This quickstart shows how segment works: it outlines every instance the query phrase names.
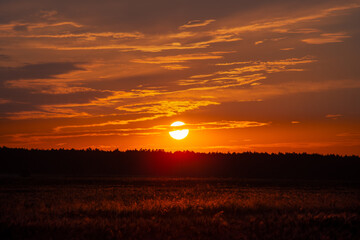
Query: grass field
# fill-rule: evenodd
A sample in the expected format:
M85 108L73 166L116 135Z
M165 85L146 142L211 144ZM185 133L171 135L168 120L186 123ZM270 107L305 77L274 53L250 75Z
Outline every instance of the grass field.
M216 179L156 179L122 178L17 178L2 177L0 181L0 239L360 239L360 183L307 181L305 182L287 181Z

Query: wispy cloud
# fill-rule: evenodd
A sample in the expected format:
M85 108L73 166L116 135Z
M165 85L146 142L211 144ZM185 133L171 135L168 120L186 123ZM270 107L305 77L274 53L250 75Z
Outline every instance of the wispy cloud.
M264 71L268 73L280 72L291 71L303 71L303 69L301 68L289 68L289 66L294 66L294 65L310 63L315 62L316 60L310 57L304 57L302 58L293 58L276 61L272 61L262 62L263 61L255 62L250 62L250 64L251 65L238 68L236 68L226 71L221 71L216 73L219 74L230 74L232 75L237 74L241 74L249 72L255 72Z
M146 103L139 103L131 104L120 106L116 108L119 111L123 112L140 114L142 116L132 119L121 120L109 121L100 123L80 125L60 126L55 129L57 131L64 129L71 128L89 128L109 126L118 125L126 125L130 123L140 122L152 120L157 119L163 117L169 117L188 111L211 105L218 105L218 102L210 101L172 101L161 101Z
M172 64L170 65L163 65L160 67L170 70L181 70L190 68L190 67L182 65L176 64Z
M206 94L211 96L215 99L221 99L221 102L242 101L257 101L261 99L264 100L277 96L284 96L299 93L316 92L345 89L360 88L360 82L356 80L341 80L322 82L316 82L308 80L310 81L288 82L280 84L272 85L274 84L263 84L253 87L245 88L231 87L226 89L226 91L219 91L220 87L212 87L214 88L204 86L204 87L199 86L198 88L195 87L190 89L197 89L195 90L187 90L183 92L182 97L190 97L195 95L202 91L201 89L207 89ZM267 78L261 75L257 76L262 79L266 79ZM253 78L256 76L251 76L253 77L249 77L249 82ZM176 96L178 94L173 94Z
M57 39L68 38L68 39L73 38L79 38L87 40L96 40L96 38L111 38L115 39L132 38L138 39L143 37L144 36L142 33L136 32L97 32L99 33L93 32L89 32L85 33L76 33L54 34L30 34L26 35L22 34L4 34L0 35L0 37L12 38L16 37L27 38L53 38Z
M348 34L341 32L337 33L324 33L322 34L318 37L313 38L309 38L301 40L302 41L308 44L321 44L332 43L336 43L343 42L343 40L350 37Z
M245 66L235 68L231 68L227 70L219 71L210 74L198 75L191 76L190 79L179 80L178 84L182 86L201 85L203 89L226 88L239 86L247 84L253 84L253 86L258 85L257 81L262 80L268 78L263 74L268 72L268 74L280 72L299 71L304 71L304 68L294 68L293 66L297 65L306 64L312 63L318 61L311 56L306 56L301 58L292 58L279 60L269 61L249 61L239 62L217 63L216 66L222 66L245 65Z
M72 131L67 133L59 131L66 128L61 128L57 129L58 131L45 133L43 134L13 134L8 136L15 142L36 142L54 139L84 138L89 137L129 136L148 135L157 135L166 133L169 131L173 130L171 126L167 125L156 125L148 127L128 127L122 126L122 128L100 130L98 129L87 129L82 131L76 126L72 126L70 127L77 128L76 131ZM252 121L230 121L222 120L224 121L204 122L192 123L186 124L186 128L192 131L220 130L227 129L238 129L245 128L262 127L270 125L271 123L260 122Z
M180 63L181 63L193 60L200 60L219 59L224 57L216 54L220 54L223 52L211 52L213 53L209 53L189 54L185 54L169 56L162 56L150 58L140 59L135 59L131 61L133 62L140 63L159 64Z
M169 50L181 50L206 48L215 43L238 41L242 39L231 34L215 34L210 31L201 31L195 32L183 31L174 33L162 34L145 34L138 31L122 32L115 32L111 31L107 32L90 31L91 27L80 24L70 21L60 21L56 22L13 22L9 24L0 25L0 38L22 39L22 45L18 45L16 41L12 41L8 47L34 48L43 49L65 50L69 51L74 50L107 50L114 49L125 51L159 52ZM179 29L186 29L208 25L215 20L210 19L203 21L191 21ZM68 41L76 39L78 41Z
M41 119L62 118L68 118L83 117L87 117L91 115L85 112L78 112L74 110L70 109L57 109L55 108L51 109L47 109L44 107L40 107L43 109L40 111L23 111L11 113L7 118L13 120L37 119Z
M76 62L46 62L48 63L27 64L22 66L14 67L0 67L0 81L18 80L33 79L48 79L53 77L57 75L69 73L74 71L83 70L80 63Z
M186 24L179 27L180 31L181 30L189 28L200 27L208 25L216 20L214 19L211 19L207 20L203 20L205 21L199 20L192 20L187 23Z
M343 116L344 115L338 114L328 114L324 117L331 119L337 119Z
M254 127L258 127L267 126L271 124L271 123L260 122L252 121L227 121L223 120L225 121L211 122L204 122L196 124L193 124L189 125L190 129L197 130L210 130L229 129L245 128Z
M153 64L158 64L163 65L160 67L162 67L169 70L180 70L189 68L189 66L185 66L176 63L184 63L189 61L200 60L211 60L220 59L224 57L218 54L227 53L225 52L212 52L210 53L185 54L168 56L149 57L151 58L135 59L134 59L130 61L136 63Z
M72 21L67 21L63 19L56 22L13 22L9 24L0 25L0 37L30 38L28 42L19 45L13 40L10 46L16 47L27 48L50 49L67 51L76 50L116 50L125 51L159 52L170 50L186 50L207 48L213 44L218 43L228 43L243 40L239 35L244 32L269 30L281 33L299 33L306 34L318 31L318 29L302 27L292 29L291 26L298 23L304 23L335 15L343 11L360 7L360 4L345 4L341 6L332 7L321 10L313 10L318 13L308 14L310 13L296 14L298 17L290 17L271 19L264 19L258 22L247 25L208 30L197 29L196 27L206 26L215 21L214 19L204 20L193 20L180 27L180 30L196 28L196 32L191 31L163 34L145 34L137 31L133 32L105 32L89 31L91 27ZM324 34L321 41L339 41L346 36L332 36ZM305 42L320 42L320 39L304 39ZM16 28L22 28L27 31L17 31ZM79 39L79 41L68 41L68 39ZM35 38L41 40L37 41L30 41ZM127 41L130 37L133 41L131 42ZM259 43L264 40L256 42ZM61 27L61 29L55 29Z
M80 92L84 92L97 91L94 89L81 86L81 78L77 78L76 75L80 72L86 72L85 66L79 63L65 62L53 62L47 63L29 64L16 67L0 67L0 81L4 81L4 86L8 88L18 88L29 89L32 93L55 94L66 94Z
M60 79L53 81L53 79L42 79L40 80L14 80L6 82L5 86L8 88L22 88L31 90L31 93L38 93L55 95L60 94L67 94L85 92L96 92L100 91L92 88L77 86L73 84L69 83L66 83L66 80Z
M63 21L61 22L50 23L46 22L14 22L7 24L0 24L0 31L14 32L13 31L13 30L20 26L21 26L25 27L22 29L27 30L38 30L44 28L54 27L67 26L78 28L80 28L84 26L75 22L69 21Z
M296 48L282 48L279 50L286 51L294 50Z
M108 44L85 46L72 46L68 47L64 46L44 44L38 44L32 45L32 47L42 49L48 49L68 51L75 50L120 50L126 52L130 51L153 52L159 52L169 50L184 50L204 48L208 47L208 43L203 43L187 45L183 45L179 43L165 43L167 44L151 45L143 45L121 44Z
M238 75L233 75L222 77L218 77L207 79L197 80L199 79L193 79L183 80L177 81L179 85L183 86L196 85L183 91L206 91L220 89L234 88L235 87L251 84L258 81L262 80L267 78L262 74L251 74L249 75L240 76Z
M158 101L160 102L143 103L126 105L119 107L115 108L118 110L127 112L146 113L157 113L166 114L167 116L171 116L190 110L196 109L202 106L215 105L220 103L209 101Z
M285 28L278 28L280 29L275 29L271 30L274 32L283 33L291 33L304 34L308 34L313 33L320 32L320 30L315 28L291 28L293 29Z
M190 94L194 97L203 95L204 92L209 91L207 94L211 96L216 96L213 91L251 84L255 83L266 78L262 73L252 73L264 71L270 73L284 71L293 71L293 68L288 69L286 68L299 64L309 63L317 61L309 57L302 58L295 58L273 61L264 62L258 61L250 61L245 63L253 65L239 68L235 68L225 71L220 71L213 74L198 76L192 79L178 81L178 85L186 86L190 86L183 90L166 91L150 90L112 91L108 91L109 96L98 98L87 103L75 104L60 104L56 105L42 106L43 112L22 112L10 115L9 118L15 119L40 118L59 118L77 116L89 116L83 113L85 112L69 111L71 109L89 107L114 106L118 110L137 113L151 113L156 115L150 117L137 119L140 121L150 120L162 117L175 115L184 111L196 109L201 106L206 106L220 103L219 102L211 101L200 101L196 100L190 101L163 101L143 103L141 99L151 97L162 96L167 99L171 99L171 97L176 97L182 99ZM128 121L120 120L93 126L101 126L123 124L128 124ZM138 103L127 105L122 102L128 99L137 99ZM88 89L75 89L72 90L86 91ZM182 57L175 61L185 61ZM160 62L166 61L160 57ZM229 92L228 97L233 95ZM261 98L261 94L257 98ZM205 79L198 79L201 77Z
M0 104L4 104L12 102L11 101L7 99L0 98Z
M113 50L117 49L126 52L132 51L151 52L160 52L168 50L186 50L207 48L212 44L216 43L220 43L233 42L242 40L242 38L234 36L233 34L221 34L219 35L209 34L205 37L209 38L209 40L198 41L193 43L187 43L183 44L179 42L169 42L170 38L166 43L150 44L146 42L152 42L152 38L148 39L143 39L143 42L138 44L139 45L122 43L114 44L112 43L104 44L100 42L96 42L88 46L81 45L75 46L53 45L47 43L35 44L28 45L33 48L61 50L65 51L78 50Z
M188 86L186 89L169 91L169 90L134 89L130 91L108 91L108 96L98 98L85 103L58 104L41 106L42 111L36 112L22 112L14 114L10 114L9 118L17 119L38 118L52 118L77 116L92 116L83 111L76 111L73 109L79 109L109 106L125 112L129 112L143 114L151 114L154 116L141 117L134 121L145 121L167 116L173 116L184 111L196 109L201 106L206 106L216 104L226 101L252 101L263 97L289 93L295 91L311 91L318 88L314 84L310 85L303 84L299 86L287 86L285 83L282 88L266 86L256 86L256 90L252 89L245 89L231 90L231 88L255 83L266 78L262 73L253 73L257 71L267 71L270 73L280 71L286 71L286 67L298 64L313 62L314 60L308 57L296 58L267 62L256 62L255 66L259 65L264 67L256 67L250 70L239 68L231 69L227 71L221 71L214 74L201 76L204 79L198 78L178 81L179 85ZM90 126L101 126L123 124L128 124L129 120L112 121ZM199 100L199 96L210 96L218 101L207 101ZM150 101L155 97L161 97L167 101ZM137 103L125 104L128 100L136 100ZM226 92L218 92L219 89L227 89ZM323 83L321 89L328 89ZM239 99L239 95L246 98ZM252 74L243 74L248 72ZM170 99L179 99L175 101ZM190 101L185 99L193 99ZM354 86L350 84L347 86Z
M297 23L313 21L334 15L341 11L358 8L360 7L360 4L356 3L352 3L354 4L349 4L335 7L331 7L320 11L320 12L312 14L304 14L303 16L278 19L269 19L265 21L260 21L256 23L242 26L238 27L228 28L224 28L216 30L216 33L221 34L238 34L246 32L258 31L263 30L273 30L278 31L282 27L289 26Z
M340 133L335 136L342 137L353 137L357 138L355 137L360 137L360 132L342 132L344 133Z

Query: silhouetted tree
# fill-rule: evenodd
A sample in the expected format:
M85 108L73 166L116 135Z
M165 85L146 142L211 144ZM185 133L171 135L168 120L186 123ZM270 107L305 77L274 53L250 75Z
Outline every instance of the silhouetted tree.
M46 150L0 147L0 174L17 174L25 177L31 174L78 175L106 175L129 176L203 176L249 178L272 178L276 179L283 178L312 179L355 179L360 180L360 156L351 156L327 155L300 153L281 153L275 154L251 152L235 153L223 153L219 152L199 153L188 151L165 152L161 149L146 149L121 151L117 149L113 151L104 151L97 149L76 150L56 149Z

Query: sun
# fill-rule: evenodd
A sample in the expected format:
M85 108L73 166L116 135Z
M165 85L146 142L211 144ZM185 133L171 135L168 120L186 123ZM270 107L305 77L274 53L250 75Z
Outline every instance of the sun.
M170 131L169 133L171 137L177 140L181 140L185 138L185 136L186 138L189 132L189 129L180 129L178 130ZM180 121L177 121L173 123L169 126L174 127L178 127L183 126L186 124Z

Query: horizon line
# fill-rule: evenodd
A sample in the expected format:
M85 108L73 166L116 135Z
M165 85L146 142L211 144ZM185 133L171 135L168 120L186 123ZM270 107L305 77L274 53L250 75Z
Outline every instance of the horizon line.
M172 153L170 154L179 153L184 153L207 154L230 154L228 155L235 154L241 154L248 153L257 154L280 155L294 154L299 155L305 154L308 155L329 156L348 157L355 157L360 158L360 155L352 154L351 155L345 154L346 155L331 153L323 154L319 153L297 152L266 152L248 151L238 152L234 151L230 152L214 151L204 152L189 150L185 150L167 151L164 149L158 148L160 149L147 149L147 148L119 150L118 148L112 150L108 150L97 148L90 148L92 147L78 149L76 148L34 148L18 147L14 147L0 146L0 150L5 149L23 150L32 151L32 150L39 151L88 151L111 152L124 152L122 153L129 152L155 152Z

